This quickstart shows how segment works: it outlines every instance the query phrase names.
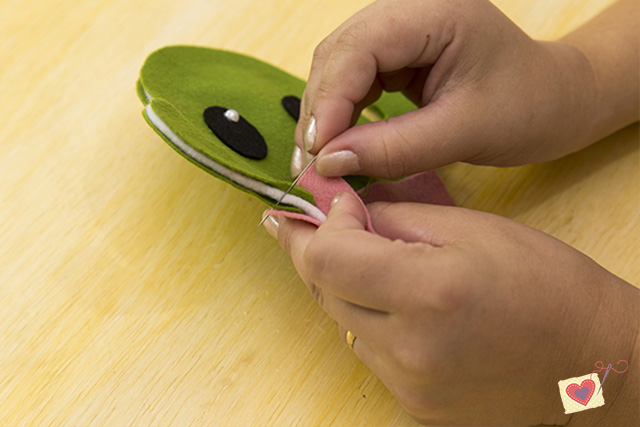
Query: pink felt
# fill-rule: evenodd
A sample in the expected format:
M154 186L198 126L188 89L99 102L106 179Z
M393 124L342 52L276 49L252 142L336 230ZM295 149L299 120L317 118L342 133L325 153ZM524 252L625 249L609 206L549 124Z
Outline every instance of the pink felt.
M370 219L368 211L363 201L348 183L343 178L329 178L318 175L314 164L302 177L299 181L300 186L314 195L314 203L326 216L330 209L332 201L337 194L348 192L358 197L366 213L366 228L368 231L375 232Z
M310 223L318 227L322 224L322 222L314 218L303 213L300 213L280 210L272 209L267 211L267 215L273 215L282 216L293 219L300 220Z
M413 202L455 206L455 204L439 176L433 171L424 172L396 181L381 181L374 183L364 197L360 197L343 178L329 178L320 176L316 173L315 166L312 166L297 183L313 195L315 204L318 209L327 215L331 206L331 202L337 194L347 192L356 195L361 202L367 217L366 230L375 233L368 211L365 204L378 201L397 202ZM279 215L294 219L305 221L317 226L321 225L320 221L305 214L278 210L269 210L269 215Z
M438 174L434 171L428 171L413 175L397 181L379 181L374 183L362 198L366 204L378 201L395 202L411 202L441 205L455 206L455 203Z
M331 178L319 176L316 171L315 166L313 164L299 180L298 185L312 194L314 198L314 204L320 211L327 215L330 209L332 201L337 194L348 192L357 196L361 202L366 214L366 229L371 232L375 233L366 207L362 200L347 182L341 178ZM319 225L317 220L303 214L281 211L273 211L278 215L296 219L301 219L316 225Z

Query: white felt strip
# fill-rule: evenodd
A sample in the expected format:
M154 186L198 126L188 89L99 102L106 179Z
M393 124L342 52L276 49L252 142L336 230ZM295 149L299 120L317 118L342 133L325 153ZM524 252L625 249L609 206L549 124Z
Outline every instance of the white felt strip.
M153 110L149 102L145 108L146 115L154 126L176 147L198 163L211 170L225 177L243 187L274 200L278 200L285 192L262 182L243 175L228 168L216 162L212 159L181 140ZM281 203L302 209L304 213L321 222L326 221L326 215L311 203L297 196L290 194L286 194ZM145 90L145 94L150 102L152 98Z

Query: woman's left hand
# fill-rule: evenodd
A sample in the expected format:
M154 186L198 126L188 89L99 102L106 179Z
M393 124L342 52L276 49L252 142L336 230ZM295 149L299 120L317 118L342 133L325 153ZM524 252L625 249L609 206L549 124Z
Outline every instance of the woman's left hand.
M280 217L266 223L268 230L291 256L296 269L321 307L337 322L343 340L348 329L357 337L352 350L385 384L403 406L418 421L432 425L512 425L567 424L570 416L564 415L557 382L592 371L595 361L627 359L633 364L631 355L638 330L636 316L640 309L639 291L599 266L589 258L556 239L505 218L461 208L401 203L368 206L377 235L364 231L365 212L354 196L345 193L334 203L325 223L318 228L305 223ZM614 390L621 382L607 383L607 411L586 411L573 415L580 426L599 422L596 418L606 415L607 423L627 411L632 385L630 377L625 390Z

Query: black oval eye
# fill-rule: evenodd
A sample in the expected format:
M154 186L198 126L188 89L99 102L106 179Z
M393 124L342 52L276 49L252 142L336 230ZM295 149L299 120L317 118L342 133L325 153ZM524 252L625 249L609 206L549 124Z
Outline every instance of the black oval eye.
M285 110L294 118L296 122L299 120L300 112L301 101L298 97L289 95L291 96L286 96L282 98L281 102Z
M214 106L206 108L203 115L206 124L221 141L235 152L247 158L258 160L264 159L267 155L267 146L265 140L258 130L234 110L218 106Z

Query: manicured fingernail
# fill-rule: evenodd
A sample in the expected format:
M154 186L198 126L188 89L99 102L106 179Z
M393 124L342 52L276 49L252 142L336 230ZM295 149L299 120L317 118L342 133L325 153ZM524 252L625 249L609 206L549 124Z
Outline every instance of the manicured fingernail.
M303 152L304 156L303 166L305 166L305 167L311 162L314 157L315 156L307 152Z
M265 210L263 214L263 220L266 215L268 215L268 218L264 221L263 225L265 229L272 237L277 238L279 223L276 217L273 216L268 214L268 210Z
M342 194L343 193L338 193L333 199L331 202L331 207L333 207L339 200Z
M315 141L317 132L316 125L316 121L314 116L311 116L306 130L303 137L304 143L304 147L305 151L310 152L313 148Z
M316 169L319 175L326 176L342 176L359 172L360 170L360 163L358 157L354 152L348 150L344 150L324 155L319 156L316 165Z
M301 149L297 146L295 146L292 156L290 169L292 178L294 178L298 176L304 167L303 163L304 159L303 153Z

